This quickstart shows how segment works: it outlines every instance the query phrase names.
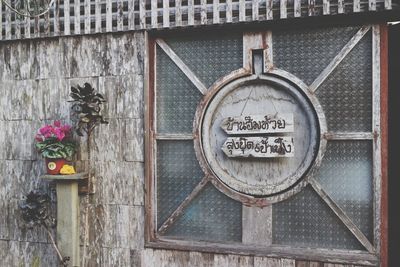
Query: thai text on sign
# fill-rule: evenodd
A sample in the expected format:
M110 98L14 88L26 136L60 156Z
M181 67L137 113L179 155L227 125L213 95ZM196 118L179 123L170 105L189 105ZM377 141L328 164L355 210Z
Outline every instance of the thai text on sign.
M294 131L294 122L292 113L281 113L273 115L251 115L236 117L229 117L224 119L221 124L221 128L228 134L244 134L267 133L286 133Z
M294 149L293 138L288 136L283 137L228 137L222 147L223 152L229 157L255 157L262 158L285 157L294 157Z

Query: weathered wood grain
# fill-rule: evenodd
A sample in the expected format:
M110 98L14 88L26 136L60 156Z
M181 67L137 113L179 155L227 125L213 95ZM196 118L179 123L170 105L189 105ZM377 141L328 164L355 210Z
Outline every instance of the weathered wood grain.
M121 161L123 158L122 150L123 120L111 118L108 124L102 124L95 129L93 134L94 136L92 144L92 159L95 161Z
M120 76L115 76L99 77L99 91L103 93L108 102L104 103L103 114L107 118L141 119L143 116L143 78L139 75L124 75Z
M254 258L252 257L243 256L235 255L223 255L218 254L214 255L214 267L253 267L254 265Z
M101 261L100 266L136 266L131 264L131 258L130 249L124 248L112 248L105 247L101 248Z
M144 162L144 139L143 135L144 131L143 126L144 128L143 120L135 119L130 120L125 120L123 127L123 135L124 137L122 141L123 151L123 157L125 161L131 161Z
M113 30L112 21L113 21L112 16L112 1L106 1L106 32L111 32Z
M100 164L98 163L95 164L97 192L95 197L96 202L115 205L140 206L144 204L144 168L143 163L133 162L123 162L109 161Z
M117 205L106 205L105 210L104 241L103 246L111 248L119 248L138 249L143 248L144 244L143 234L144 208L139 206Z
M255 257L254 260L254 267L260 267L264 266L273 267L295 267L295 261L291 259L281 259L267 258Z
M243 244L268 245L272 244L272 206L263 207L263 208L242 206L242 240Z
M141 263L143 267L186 267L191 265L188 265L189 259L189 252L178 251L166 250L162 250L144 249L142 253Z
M203 253L195 252L191 252L190 251L189 256L188 266L207 267L213 267L214 265L214 254L210 253Z

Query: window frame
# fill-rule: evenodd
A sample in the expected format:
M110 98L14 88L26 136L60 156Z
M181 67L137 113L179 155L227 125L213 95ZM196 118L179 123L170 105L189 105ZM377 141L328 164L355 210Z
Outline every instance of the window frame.
M152 34L146 33L145 85L145 225L145 247L179 250L184 250L214 253L228 253L246 255L279 257L314 261L331 262L346 264L358 264L374 266L376 265L387 266L387 226L388 222L387 201L387 183L388 131L388 105L387 34L387 24L371 25L372 39L372 99L373 103L372 124L373 137L369 137L372 143L373 151L372 161L373 181L373 219L374 239L372 243L374 247L374 253L350 250L313 248L312 251L304 248L298 248L275 245L259 248L241 244L224 244L212 242L181 240L160 236L156 227L155 219L157 210L156 193L156 148L155 143L157 139L170 140L192 140L192 136L184 135L156 136L155 128L156 118L155 90L156 86L156 40L165 36L161 34ZM326 139L344 140L349 137L338 133L333 137L328 135ZM356 137L349 136L355 140L361 140ZM183 201L191 201L189 196ZM201 186L194 190L201 190Z

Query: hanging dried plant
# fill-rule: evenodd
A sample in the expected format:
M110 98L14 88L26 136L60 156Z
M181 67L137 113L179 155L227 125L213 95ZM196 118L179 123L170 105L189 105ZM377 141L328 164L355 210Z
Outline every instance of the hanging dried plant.
M45 193L38 191L32 191L24 197L23 201L20 202L19 207L21 212L21 216L27 227L28 228L33 228L36 226L43 227L46 231L57 253L62 266L68 266L69 257L63 257L60 252L57 246L51 233L50 229L56 227L56 220L51 216L50 211L50 197Z
M106 102L102 94L95 92L95 89L89 83L85 83L83 87L79 86L72 86L70 95L73 100L69 101L73 103L71 108L73 113L74 118L77 122L76 128L76 132L79 136L83 136L83 132L85 132L89 135L96 126L100 124L108 124L108 120L107 122L100 113L101 109L101 104Z

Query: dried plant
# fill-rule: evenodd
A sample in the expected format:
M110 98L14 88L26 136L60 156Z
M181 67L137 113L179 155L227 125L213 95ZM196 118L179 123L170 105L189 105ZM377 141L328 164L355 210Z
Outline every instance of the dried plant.
M102 94L95 92L95 89L89 83L85 83L83 87L79 86L72 86L70 95L73 100L69 101L73 103L71 107L73 114L74 118L77 122L76 128L76 132L79 136L83 136L83 131L89 135L97 125L102 124L108 124L108 120L107 122L100 113L101 109L101 104L106 102Z
M19 205L19 208L21 212L21 216L27 227L27 228L31 229L35 227L35 226L42 227L45 229L56 251L59 258L60 262L63 266L68 266L69 257L63 257L60 252L51 233L50 229L56 227L56 220L51 216L50 212L50 208L51 204L50 201L50 197L45 193L38 191L32 191L27 195L26 195Z

